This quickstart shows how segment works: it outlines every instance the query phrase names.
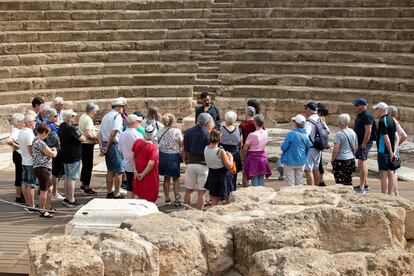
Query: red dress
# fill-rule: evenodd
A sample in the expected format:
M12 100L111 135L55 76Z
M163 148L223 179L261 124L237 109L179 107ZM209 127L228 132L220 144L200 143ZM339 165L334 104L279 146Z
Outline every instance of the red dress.
M134 176L133 183L133 193L139 197L140 199L144 199L153 202L157 201L159 190L159 182L158 165L159 161L158 150L156 146L151 143L147 143L144 139L139 139L134 142L131 150L134 154L135 160L135 166L139 174L143 172L147 166L150 160L152 160L155 162L154 166L150 172L142 179L138 181Z

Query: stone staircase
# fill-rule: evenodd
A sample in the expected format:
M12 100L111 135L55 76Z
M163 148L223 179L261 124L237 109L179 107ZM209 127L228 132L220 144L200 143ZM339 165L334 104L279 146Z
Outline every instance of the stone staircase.
M211 91L223 113L231 108L241 114L247 99L253 97L262 102L264 115L272 120L287 121L293 114L303 111L303 103L311 99L327 103L331 113L354 112L351 102L355 97L363 96L372 104L381 100L400 107L400 119L406 129L414 130L414 53L414 2L410 0L262 0L128 0L106 1L92 0L76 1L62 0L14 1L0 0L0 94L0 132L8 126L11 113L31 108L29 104L34 95L41 95L48 101L57 96L62 96L68 101L66 105L82 113L85 101L93 99L101 104L101 116L109 107L108 103L112 97L122 96L128 98L130 110L146 110L149 105L158 105L162 112L172 112L180 119L192 113L200 92Z

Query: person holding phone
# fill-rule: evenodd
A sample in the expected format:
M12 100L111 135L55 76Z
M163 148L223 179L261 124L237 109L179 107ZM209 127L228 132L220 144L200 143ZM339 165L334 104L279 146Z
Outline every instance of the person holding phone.
M215 107L212 103L211 97L208 92L202 92L200 96L201 101L203 105L196 109L195 119L195 124L197 124L197 120L198 116L202 113L208 113L213 119L215 123L215 128L220 129L221 125L221 122L220 113L217 107Z

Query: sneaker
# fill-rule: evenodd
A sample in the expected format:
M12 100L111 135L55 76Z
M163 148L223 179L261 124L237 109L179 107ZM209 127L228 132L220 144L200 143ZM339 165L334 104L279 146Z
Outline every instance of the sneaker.
M28 207L24 208L26 212L30 214L34 214L40 212L36 209L36 205L35 207Z
M114 194L113 199L124 199L125 197L121 194L117 195L119 196L115 196Z
M355 190L357 194L358 194L362 195L365 194L365 190L363 188L357 187L359 188Z
M122 188L120 190L120 194L125 195L127 194L127 190Z
M69 202L69 200L65 198L64 198L62 202L63 205L68 206Z
M86 188L84 189L83 190L84 194L89 195L95 195L98 193L92 188Z
M112 192L108 193L107 192L106 198L109 199L115 198L114 197L114 193Z
M65 206L66 204L66 206L71 208L76 207L81 205L79 201L75 199L73 202L71 202L68 200L67 199Z
M57 192L55 192L57 193L52 195L52 200L61 200L65 199L64 196Z
M366 183L364 186L364 190L367 191L371 190L370 189L370 188Z
M15 203L24 204L25 204L25 202L24 198L20 197L16 197L15 202Z

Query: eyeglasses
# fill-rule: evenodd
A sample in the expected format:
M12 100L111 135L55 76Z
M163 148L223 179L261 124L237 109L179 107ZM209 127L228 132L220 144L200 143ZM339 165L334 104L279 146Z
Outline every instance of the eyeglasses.
M57 118L58 116L59 115L54 115L54 118Z

